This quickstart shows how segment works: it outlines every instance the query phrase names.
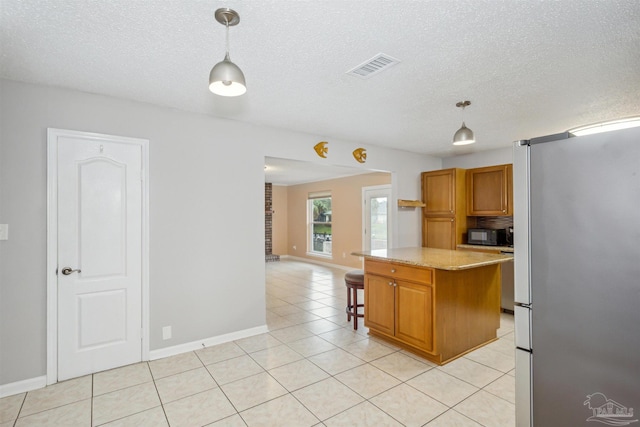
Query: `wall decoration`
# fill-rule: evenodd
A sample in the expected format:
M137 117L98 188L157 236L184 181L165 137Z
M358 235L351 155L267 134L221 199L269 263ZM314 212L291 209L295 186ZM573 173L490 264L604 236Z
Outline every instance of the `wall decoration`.
M362 148L359 148L353 151L353 157L360 163L365 163L367 158L366 149Z
M321 141L323 142L320 142L314 146L314 149L318 155L319 156L323 158L327 158L328 151L328 147L326 145L329 143L325 141Z

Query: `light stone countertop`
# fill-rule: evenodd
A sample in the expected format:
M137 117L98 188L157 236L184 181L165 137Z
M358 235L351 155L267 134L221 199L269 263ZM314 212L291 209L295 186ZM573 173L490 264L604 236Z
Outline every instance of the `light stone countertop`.
M405 248L396 248L367 251L353 252L352 255L361 256L367 258L395 262L405 264L444 270L458 270L469 269L489 265L512 261L513 255L497 254L491 254L478 252L462 251L417 247L407 247Z

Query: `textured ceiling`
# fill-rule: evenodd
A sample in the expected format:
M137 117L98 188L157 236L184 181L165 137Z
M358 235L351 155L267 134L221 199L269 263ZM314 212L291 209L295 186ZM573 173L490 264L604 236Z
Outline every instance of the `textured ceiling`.
M257 124L317 134L330 141L334 138L444 157L507 146L514 140L560 132L578 125L640 114L640 0L483 1L479 0L413 1L351 0L329 1L260 0L250 1L140 0L1 0L1 76L9 79L58 86L135 100ZM217 7L231 7L240 13L240 24L230 29L231 59L246 73L248 93L240 98L221 98L207 90L209 70L224 57L225 30L212 16ZM348 76L346 72L382 51L402 62L366 80ZM473 104L464 111L465 124L476 132L477 145L453 148L450 140L464 117L454 104L467 98Z

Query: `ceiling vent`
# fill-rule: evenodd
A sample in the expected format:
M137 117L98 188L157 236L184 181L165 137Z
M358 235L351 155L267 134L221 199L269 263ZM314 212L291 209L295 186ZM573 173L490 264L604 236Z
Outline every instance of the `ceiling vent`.
M369 78L383 71L400 62L399 60L385 54L380 53L363 63L348 71L347 74L364 79Z

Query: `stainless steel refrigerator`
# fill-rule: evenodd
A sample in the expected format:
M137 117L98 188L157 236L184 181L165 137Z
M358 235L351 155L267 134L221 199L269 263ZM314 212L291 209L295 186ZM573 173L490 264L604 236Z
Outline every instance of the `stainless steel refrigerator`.
M514 143L514 242L515 264L516 414L517 426L552 427L556 426L633 425L640 427L640 279L640 127L579 137L562 134Z

